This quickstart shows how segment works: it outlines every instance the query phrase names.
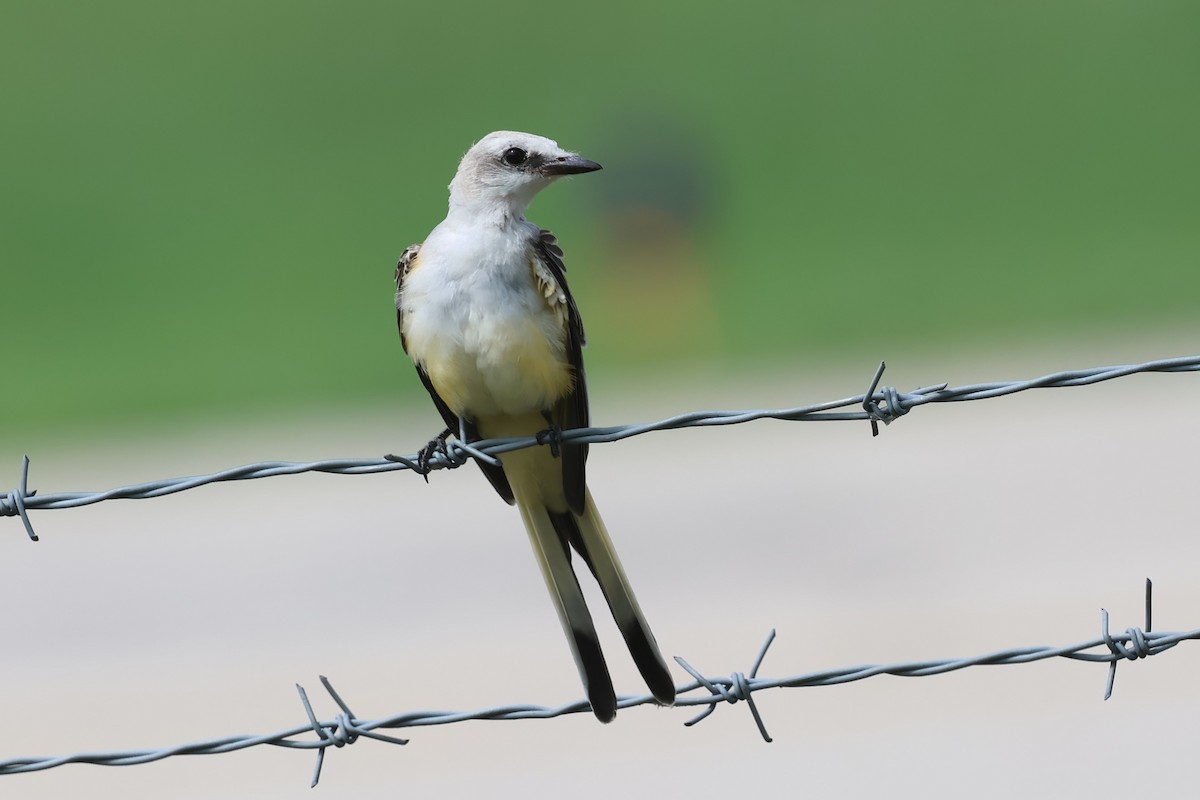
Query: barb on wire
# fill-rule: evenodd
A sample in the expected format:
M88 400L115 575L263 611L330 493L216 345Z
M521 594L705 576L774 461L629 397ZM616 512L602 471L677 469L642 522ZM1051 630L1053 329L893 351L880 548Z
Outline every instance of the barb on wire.
M781 678L759 678L756 674L776 634L771 630L748 676L735 672L729 677L706 677L681 658L675 660L695 679L677 688L676 706L708 706L702 713L683 724L690 727L711 714L717 704L745 701L764 741L771 742L751 695L764 689L834 686L886 674L904 677L926 677L980 665L1017 665L1053 658L1061 658L1110 664L1105 699L1111 694L1115 664L1120 660L1143 658L1161 653L1186 640L1200 640L1200 628L1182 632L1150 632L1150 581L1146 585L1146 629L1131 628L1115 636L1108 631L1108 613L1102 610L1102 635L1094 639L1060 647L1041 646L1010 648L970 658L956 658L832 669ZM173 756L225 753L261 745L267 745L319 751L311 785L318 783L326 749L353 744L361 737L401 746L409 742L377 732L381 729L415 728L477 720L545 719L590 711L586 699L554 707L525 704L509 705L462 712L444 711L408 712L370 721L357 718L323 675L319 679L342 713L330 721L319 721L303 688L298 687L307 722L272 734L225 737L172 747L121 752L83 753L57 757L0 759L0 775L39 771L73 763L119 766L148 763ZM619 698L620 709L643 705L658 705L651 695Z
M1168 648L1173 647L1175 643L1168 644L1157 648L1148 640L1147 635L1151 631L1152 619L1152 581L1147 577L1145 588L1145 629L1130 628L1125 631L1129 644L1128 648L1109 634L1109 616L1106 609L1101 609L1102 617L1102 638L1114 657L1110 662L1104 697L1106 701L1111 697L1118 663L1121 659L1135 660L1147 657Z
M758 670L769 648L776 636L776 631L772 628L751 669L749 680L740 672L732 673L730 680L731 686L727 688L716 684L703 676L681 657L676 656L674 660L701 685L708 690L714 698L734 704L742 699L746 702L761 736L766 743L774 741L768 734L753 699L751 681L756 679ZM690 727L698 723L714 712L717 704L713 701L699 714L683 724Z
M890 424L901 416L908 413L910 406L905 403L902 397L893 387L886 386L880 391L876 392L886 367L886 362L881 361L862 402L863 410L870 422L873 438L879 435L878 423ZM919 392L933 392L945 390L948 385L944 383L916 391Z
M325 757L326 747L330 745L340 748L353 743L361 736L396 745L408 745L408 740L388 736L360 727L353 713L333 687L329 679L322 675L319 679L324 687L342 711L338 716L334 723L322 723L318 721L304 688L298 684L295 684L311 728L320 741L317 745L317 757L310 789L318 784Z
M30 463L29 456L23 456L20 482L17 489L9 492L6 496L0 498L0 516L13 515L19 516L30 539L35 542L39 540L27 515L28 503L36 495L36 491L28 491L28 474Z
M878 388L886 364L879 364L866 395L788 409L766 410L696 411L650 423L570 429L559 432L552 440L537 436L494 438L468 444L454 439L423 460L417 455L402 457L333 459L311 462L270 461L241 466L210 474L161 480L96 492L65 492L39 495L27 490L28 458L23 463L20 488L0 497L0 516L19 516L32 540L37 541L27 511L77 507L114 499L150 499L214 483L313 472L356 475L410 469L422 474L433 469L454 468L472 458L495 464L499 454L536 445L564 443L608 443L655 431L738 424L763 419L794 421L824 421L869 420L876 436L879 421L889 424L918 406L933 403L973 401L1003 396L1031 389L1089 385L1138 373L1176 373L1200 371L1200 355L1135 364L1059 372L1030 380L975 384L949 388L944 383L901 393L891 387ZM855 405L860 411L837 411Z

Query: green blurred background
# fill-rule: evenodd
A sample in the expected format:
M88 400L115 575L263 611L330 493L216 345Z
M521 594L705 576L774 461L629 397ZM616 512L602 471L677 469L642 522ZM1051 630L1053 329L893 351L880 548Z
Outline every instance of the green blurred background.
M217 421L339 404L379 408L422 391L396 341L391 280L395 258L443 217L446 185L463 150L491 129L540 132L605 164L605 171L552 188L535 202L530 217L560 236L591 340L589 368L609 384L669 368L743 369L747 363L801 364L863 352L879 358L906 346L979 346L1000 338L1021 342L1193 321L1200 287L1200 102L1200 6L1194 3L1055 2L641 3L124 2L100 4L7 2L0 14L0 72L3 83L0 333L7 359L0 409L9 446L33 449L45 437Z

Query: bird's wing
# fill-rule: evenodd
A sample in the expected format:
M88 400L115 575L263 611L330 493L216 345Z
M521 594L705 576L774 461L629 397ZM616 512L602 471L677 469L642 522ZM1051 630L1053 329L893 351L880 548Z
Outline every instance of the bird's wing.
M394 280L396 287L396 297L397 321L402 347L407 354L407 345L404 334L404 320L401 301L401 296L404 282L408 274L416 267L421 244L417 242L405 249L398 260L394 275Z
M554 423L562 429L588 427L590 419L586 381L582 353L586 340L580 316L566 280L563 253L554 235L546 230L541 230L535 246L534 274L544 297L552 309L561 316L567 331L567 355L574 379L571 391L558 400L551 412ZM564 488L568 505L576 514L584 513L586 485L585 465L588 453L586 443L561 446Z
M404 322L401 298L405 277L419 266L420 243L409 246L402 254L395 269L397 323L402 346L407 354L407 345L404 334ZM450 432L456 436L459 436L460 420L436 391L426 371L420 365L415 364L418 375ZM492 465L477 461L481 469L498 494L510 505L514 503L513 492L502 467ZM468 444L482 439L474 422L466 419L465 424Z

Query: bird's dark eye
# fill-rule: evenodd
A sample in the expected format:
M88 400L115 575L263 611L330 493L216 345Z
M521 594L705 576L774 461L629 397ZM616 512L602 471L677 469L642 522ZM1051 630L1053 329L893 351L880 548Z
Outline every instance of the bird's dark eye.
M515 147L511 147L504 151L502 158L504 163L510 166L519 166L527 160L528 154L525 150Z

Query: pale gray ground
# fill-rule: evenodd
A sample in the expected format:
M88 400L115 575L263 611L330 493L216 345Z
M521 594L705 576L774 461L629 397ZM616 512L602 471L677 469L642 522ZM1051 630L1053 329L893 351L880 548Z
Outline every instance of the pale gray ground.
M775 676L864 663L975 655L1008 646L1071 643L1097 635L1101 605L1112 611L1114 632L1142 622L1142 579L1155 578L1157 630L1200 628L1200 543L1195 518L1198 375L1136 376L1096 387L1032 392L1006 399L919 409L872 441L866 424L757 423L730 428L654 434L592 450L592 488L664 650L715 676L747 669L769 628L780 632L761 674ZM287 477L209 487L168 498L33 514L43 541L31 545L14 519L0 520L3 621L0 758L163 746L227 734L276 731L304 720L292 683L305 684L324 718L335 712L316 677L327 674L359 715L370 718L421 708L466 709L511 702L554 704L580 697L577 676L518 519L472 467L423 482L412 475ZM775 743L763 744L744 705L726 706L696 728L684 729L690 710L626 709L607 727L584 714L550 721L473 723L413 731L405 749L367 742L329 753L319 789L307 790L314 754L265 748L123 768L74 766L0 779L1 796L17 798L275 798L628 796L1052 797L1190 790L1200 725L1200 644L1185 643L1169 653L1120 667L1113 699L1102 703L1105 667L1061 660L914 679L883 677L840 687L767 691L755 696ZM258 461L412 452L438 425L431 407L415 406L398 414L330 414L258 429L33 452L33 485L47 492L108 487ZM783 375L700 377L637 397L594 391L597 423L653 419L690 409L796 405L861 393L874 365L865 359L833 372L788 365ZM1191 354L1200 348L1195 331L1014 350L984 358L890 353L889 380L900 387L1030 377L1062 369ZM619 693L644 693L610 621L602 627ZM1 483L15 483L19 454L0 448Z

